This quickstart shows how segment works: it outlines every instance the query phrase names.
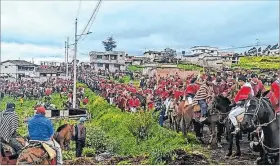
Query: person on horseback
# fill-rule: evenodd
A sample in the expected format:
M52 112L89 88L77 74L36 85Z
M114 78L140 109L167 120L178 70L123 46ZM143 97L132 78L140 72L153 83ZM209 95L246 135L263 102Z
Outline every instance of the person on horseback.
M74 139L76 142L76 157L81 157L84 146L85 148L86 134L86 127L84 125L85 120L86 122L86 118L82 117L79 120L79 124L75 125Z
M251 74L251 79L250 83L254 92L254 96L255 96L257 95L259 91L263 93L264 91L265 93L265 89L263 83L262 84L261 80L259 80L257 75L255 74Z
M236 117L241 114L245 112L245 107L243 106L245 101L251 96L254 96L254 92L252 88L251 84L246 82L246 77L242 75L240 77L239 75L238 82L239 86L241 86L241 88L236 95L234 99L233 104L229 105L233 108L231 111L228 116L235 128L235 131L232 132L232 134L237 134L240 130Z
M278 77L271 85L270 91L268 95L267 95L270 100L270 101L275 112L278 113L280 112L280 75L279 73Z
M15 104L13 103L7 103L6 109L4 112L0 112L0 141L9 144L16 152L18 156L20 154L22 149L23 149L23 145L16 139L18 126L19 120L18 116L15 112Z
M32 118L28 120L28 130L29 134L30 142L43 142L47 144L53 148L56 151L57 155L57 164L63 164L62 157L62 151L60 146L53 138L54 134L54 130L52 122L47 118L45 116L46 111L44 107L38 107L36 113Z
M187 85L186 92L185 91L186 95L186 99L187 99L189 104L191 104L193 99L195 95L199 89L199 85L198 85L195 83L197 79L196 78L192 78L192 80L191 80L189 85Z
M208 105L209 101L211 101L214 97L214 92L212 84L212 77L210 76L208 76L205 83L200 87L198 91L194 97L193 101L193 105L199 104L199 105L201 109L202 117L201 115L200 121L204 121L205 120L207 115Z

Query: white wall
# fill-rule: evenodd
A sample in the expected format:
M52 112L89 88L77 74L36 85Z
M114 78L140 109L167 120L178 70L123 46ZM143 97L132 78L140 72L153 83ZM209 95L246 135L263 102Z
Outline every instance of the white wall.
M1 75L4 75L9 74L13 76L11 77L16 77L17 70L17 66L16 66L13 64L9 62L7 62L2 64L1 65Z

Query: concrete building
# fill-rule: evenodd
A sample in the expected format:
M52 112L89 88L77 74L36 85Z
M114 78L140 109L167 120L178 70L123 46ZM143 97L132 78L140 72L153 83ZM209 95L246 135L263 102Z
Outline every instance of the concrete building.
M144 56L147 60L148 58L150 62L152 62L157 58L161 56L162 56L162 52L158 51L146 51L144 52Z
M199 54L203 53L207 53L213 55L213 56L217 56L219 55L218 53L218 49L217 47L203 46L195 46L190 48L191 51L191 55Z
M1 68L1 72L0 75L6 77L6 76L16 78L20 78L26 76L32 76L30 77L37 75L36 70L36 68L38 65L28 62L24 60L6 60L8 61L4 61L0 64Z
M102 70L109 70L110 72L114 72L117 70L125 71L126 67L125 61L126 59L125 55L126 56L125 52L121 51L110 51L102 52L92 51L89 53L90 57L90 62L95 71Z
M144 64L146 58L142 56L134 56L132 60L132 65L140 65Z
M63 66L66 64L64 62L50 61L41 61L38 63L42 66Z

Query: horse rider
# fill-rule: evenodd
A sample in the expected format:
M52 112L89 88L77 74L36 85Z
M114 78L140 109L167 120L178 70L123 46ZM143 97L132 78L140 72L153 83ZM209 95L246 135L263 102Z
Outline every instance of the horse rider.
M268 95L269 98L273 108L276 113L279 113L280 111L280 73L278 76L278 79L274 81L271 85L271 89L269 94Z
M237 134L240 130L236 117L241 114L245 112L244 102L251 96L254 96L254 92L252 87L250 83L246 82L246 77L242 75L241 74L238 78L238 83L241 88L236 95L233 102L233 104L229 105L233 107L233 108L230 112L228 116L231 121L233 124L235 128L235 131L232 132L232 134Z
M196 78L192 78L189 85L187 86L186 91L186 99L187 99L189 104L191 104L193 99L195 95L199 89L199 85L195 83L197 79Z
M200 119L201 122L205 120L207 115L208 104L206 103L210 103L211 99L212 101L214 97L214 92L212 84L212 77L210 76L208 76L205 83L201 86L194 97L193 101L193 105L199 104L199 107L200 105L202 115Z
M7 103L6 109L4 112L0 112L0 141L9 144L16 152L18 156L20 154L22 149L23 149L23 145L16 139L18 126L19 126L19 120L18 116L15 112L15 104L13 103Z
M85 148L86 134L86 127L84 125L85 120L86 122L86 118L82 117L79 120L79 122L76 126L75 124L74 132L75 130L74 139L76 142L76 157L81 157L83 150L84 146Z
M51 147L56 151L57 155L57 164L63 165L62 156L62 151L60 145L53 139L54 131L53 125L51 121L46 117L45 116L46 111L44 107L38 107L36 113L33 117L28 120L28 130L29 134L30 142L40 142L48 144Z
M261 80L259 80L257 75L255 74L251 74L251 80L250 82L254 92L254 96L255 96L257 95L259 91L263 93L264 91L265 93L265 89L263 83L262 84Z

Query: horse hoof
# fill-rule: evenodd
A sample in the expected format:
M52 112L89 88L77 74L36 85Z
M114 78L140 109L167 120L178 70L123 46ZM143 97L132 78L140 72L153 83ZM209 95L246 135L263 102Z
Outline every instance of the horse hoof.
M219 143L217 144L218 148L222 148L222 145Z
M206 147L209 149L211 149L211 146L209 145Z

